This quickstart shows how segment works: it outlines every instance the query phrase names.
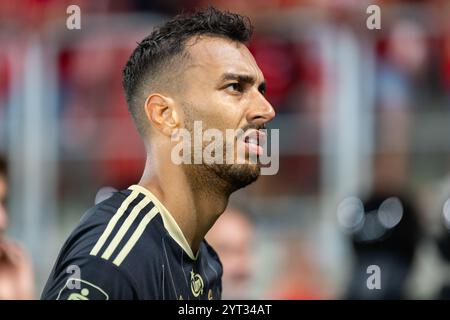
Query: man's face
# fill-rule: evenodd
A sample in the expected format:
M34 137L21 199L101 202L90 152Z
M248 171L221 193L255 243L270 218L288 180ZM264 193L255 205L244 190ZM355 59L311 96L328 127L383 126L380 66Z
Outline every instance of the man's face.
M5 204L6 199L7 189L6 179L1 175L0 176L0 235L6 231L7 223L7 216Z
M223 296L227 299L247 299L249 294L249 286L251 281L251 277L255 267L252 246L253 248L254 234L253 227L245 215L239 212L227 209L212 228L207 235L207 240L219 254L223 267Z
M179 101L185 113L185 127L192 131L193 122L201 120L203 130L215 128L223 132L224 142L223 150L225 155L227 145L225 129L241 129L248 135L256 136L261 133L257 129L262 129L275 115L273 108L264 96L265 84L263 75L252 55L246 46L240 43L225 39L203 36L188 41L187 48L191 59L183 76L184 80L184 90ZM256 180L260 173L260 165L249 160L249 153L260 154L264 151L258 142L235 139L232 143L235 160L239 157L242 162L231 164L209 164L201 167L213 172L228 183L234 191ZM245 155L237 154L238 144L245 151ZM204 147L211 142L204 142Z

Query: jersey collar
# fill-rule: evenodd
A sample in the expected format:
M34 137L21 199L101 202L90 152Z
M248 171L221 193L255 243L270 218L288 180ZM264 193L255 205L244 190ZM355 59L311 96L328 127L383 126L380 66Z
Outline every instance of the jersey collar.
M131 185L128 189L140 192L151 199L151 200L158 208L162 218L164 226L170 235L186 253L192 260L197 260L198 256L200 250L197 251L197 255L194 255L192 250L189 245L185 237L177 223L166 207L161 203L155 195L146 188L142 186L138 185Z

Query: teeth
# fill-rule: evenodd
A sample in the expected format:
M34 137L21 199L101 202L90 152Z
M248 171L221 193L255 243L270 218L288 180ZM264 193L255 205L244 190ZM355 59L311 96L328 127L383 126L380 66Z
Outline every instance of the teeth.
M248 144L249 143L257 145L258 143L258 139L254 138L249 138L248 140Z

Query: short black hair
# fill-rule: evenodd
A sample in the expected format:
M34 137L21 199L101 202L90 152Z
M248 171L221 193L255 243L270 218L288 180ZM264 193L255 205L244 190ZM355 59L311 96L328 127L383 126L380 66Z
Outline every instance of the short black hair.
M157 28L139 43L127 62L123 71L123 83L128 107L139 132L143 135L146 131L146 126L141 119L146 119L143 105L149 88L153 85L167 84L167 79L162 79L163 74L167 74L168 69L175 66L174 71L180 68L180 64L175 63L176 58L185 57L185 49L186 41L194 36L205 35L224 38L243 43L248 42L253 32L253 27L248 17L226 11L221 11L210 6L209 8L191 13L186 13L178 15Z

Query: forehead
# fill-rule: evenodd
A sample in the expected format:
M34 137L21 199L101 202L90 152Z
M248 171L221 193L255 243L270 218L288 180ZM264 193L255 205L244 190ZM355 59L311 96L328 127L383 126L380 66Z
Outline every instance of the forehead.
M249 75L257 79L257 82L262 82L264 78L262 73L257 64L253 56L245 45L236 41L218 37L200 36L189 40L187 43L186 48L190 55L191 59L188 68L195 72L202 72L209 76L219 77L224 73L236 73Z

